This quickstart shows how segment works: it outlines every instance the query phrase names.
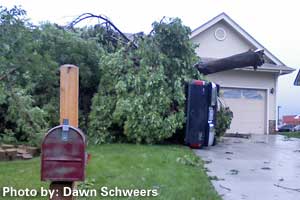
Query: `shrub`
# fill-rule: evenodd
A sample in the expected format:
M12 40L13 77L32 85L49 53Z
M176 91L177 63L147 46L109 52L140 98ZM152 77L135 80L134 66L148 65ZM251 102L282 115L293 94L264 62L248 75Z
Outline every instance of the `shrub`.
M233 116L233 112L228 108L230 107L222 107L217 111L216 122L216 128L215 126L216 131L216 135L219 137L223 136L226 132L226 130L230 128L230 126Z

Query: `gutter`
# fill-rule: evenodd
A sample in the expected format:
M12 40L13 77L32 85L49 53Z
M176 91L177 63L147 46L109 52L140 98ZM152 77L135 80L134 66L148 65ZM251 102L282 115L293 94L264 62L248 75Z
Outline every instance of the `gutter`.
M284 70L280 69L282 70L271 69L259 68L255 71L261 72L265 72L278 73L280 75L284 75L292 73L294 70ZM238 69L233 69L235 70L239 70L250 71L254 71L253 69L249 67L250 68L246 67L248 68Z

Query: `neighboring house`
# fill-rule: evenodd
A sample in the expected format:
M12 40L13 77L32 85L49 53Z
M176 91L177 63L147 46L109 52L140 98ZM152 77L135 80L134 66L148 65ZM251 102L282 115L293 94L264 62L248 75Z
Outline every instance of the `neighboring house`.
M250 49L264 49L266 63L264 64L255 71L250 67L215 73L207 76L209 80L216 82L221 85L221 95L226 104L232 110L234 115L229 133L243 133L266 134L273 133L276 129L277 92L278 76L290 73L295 70L288 67L272 54L243 29L226 14L222 13L203 25L195 29L190 36L192 42L200 45L196 50L199 57L203 60L221 58L244 52Z
M284 115L282 119L283 123L284 124L289 124L296 125L300 124L300 116L298 115L285 115L285 117Z

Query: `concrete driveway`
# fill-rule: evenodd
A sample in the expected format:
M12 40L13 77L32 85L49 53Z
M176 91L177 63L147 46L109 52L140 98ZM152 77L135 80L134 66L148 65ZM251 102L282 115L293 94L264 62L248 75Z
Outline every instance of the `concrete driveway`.
M218 193L222 196L224 200L300 200L300 139L288 139L279 135L252 135L250 139L232 138L224 138L223 141L216 146L198 150L196 150L196 154L200 156L205 162L205 166L214 186Z

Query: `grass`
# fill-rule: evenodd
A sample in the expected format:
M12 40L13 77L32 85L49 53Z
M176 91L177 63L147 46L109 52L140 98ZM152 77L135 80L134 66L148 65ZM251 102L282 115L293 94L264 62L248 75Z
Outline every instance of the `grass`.
M280 132L280 134L286 136L290 138L290 137L295 138L300 138L300 132Z
M219 200L221 199L214 190L204 169L202 160L199 161L192 151L186 147L173 145L169 146L149 145L112 144L110 145L105 145L89 147L88 151L92 154L92 158L87 168L87 182L79 187L84 188L98 189L98 197L80 197L76 199L133 199L129 197L117 198L107 198L99 196L99 189L104 186L113 189L116 187L123 189L158 189L159 195L156 197L142 197L142 199L165 200ZM42 187L47 188L49 183L44 183L40 181L40 158L27 161L0 162L0 188L7 186L23 189L28 188L33 188L38 190ZM1 199L49 199L44 197L26 198L2 197L0 190ZM141 199L141 197L135 197L134 199Z

